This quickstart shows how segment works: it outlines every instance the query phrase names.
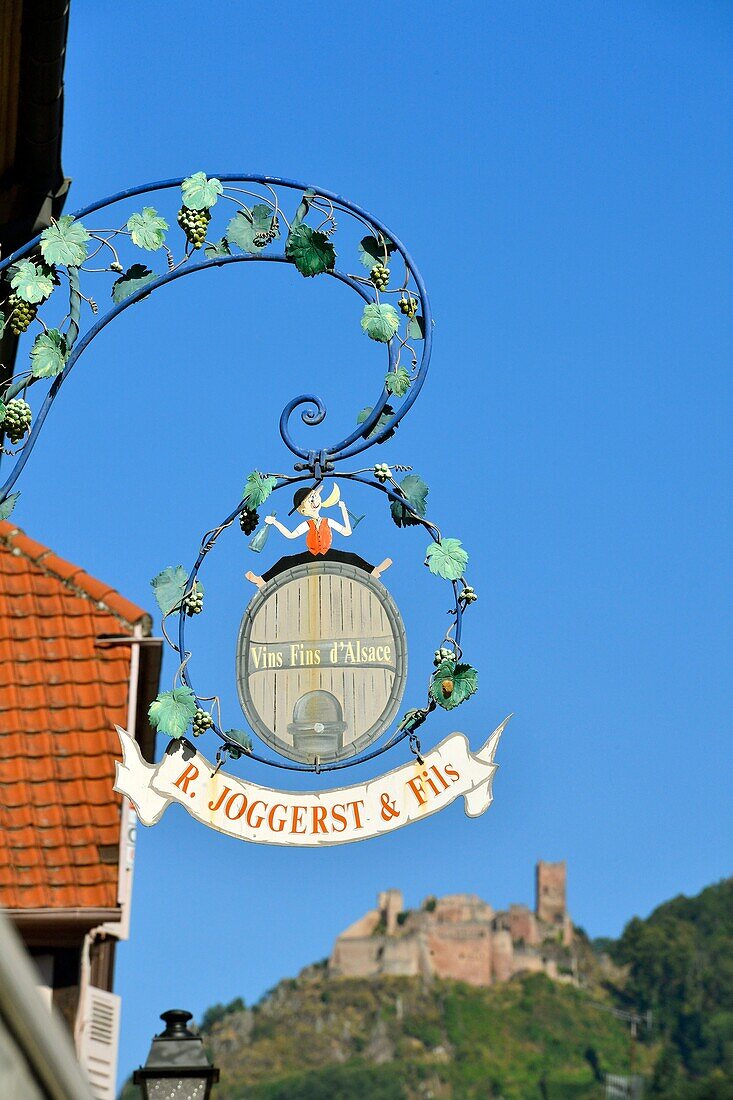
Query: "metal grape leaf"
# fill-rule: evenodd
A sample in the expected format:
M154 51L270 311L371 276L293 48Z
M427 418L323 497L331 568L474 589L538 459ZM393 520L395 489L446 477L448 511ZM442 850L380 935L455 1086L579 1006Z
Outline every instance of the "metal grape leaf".
M439 706L447 710L451 710L458 706L478 690L478 673L472 666L465 664L455 664L452 660L446 659L438 666L433 675L429 690L431 696ZM451 683L453 688L446 694L444 688L448 688Z
M385 387L390 394L399 397L403 396L408 390L411 384L411 379L409 373L405 368L400 366L394 371L389 371L385 377Z
M4 313L0 311L0 337L2 337L4 330L6 321Z
M422 315L418 315L409 321L407 328L407 334L409 339L418 340L424 339L425 335L424 326L424 319Z
M188 572L182 565L172 567L167 567L152 579L150 583L157 603L163 614L167 615L179 607L185 593L188 576Z
M67 349L65 337L59 330L51 329L46 332L39 334L36 338L30 352L31 364L31 373L34 378L43 378L52 377L60 373L64 367L67 355Z
M274 213L271 207L263 203L255 205L252 209L252 220L257 233L262 233L271 232L275 234L274 239L280 237L280 231L278 227L273 224L274 220Z
M112 284L112 300L118 304L155 279L156 275L143 264L134 264Z
M205 245L204 252L207 259L213 259L231 255L231 251L227 239L223 237L217 242Z
M37 265L31 261L22 261L11 268L11 286L17 296L27 303L34 304L40 303L50 295L53 289L53 274L42 265Z
M8 495L4 501L0 505L0 520L7 520L13 511L20 495L19 491Z
M64 215L41 233L40 244L41 253L48 264L62 264L73 267L79 267L87 257L87 243L90 239L89 234L81 222L77 222L71 215Z
M186 207L191 210L202 210L211 208L217 202L218 196L223 193L223 186L217 178L207 179L205 172L198 172L184 179L181 187L183 202Z
M450 581L457 581L463 576L468 560L468 554L462 547L460 540L453 538L444 538L439 542L434 542L428 548L426 555L426 563L430 571L434 574Z
M141 213L133 213L127 221L127 228L135 245L146 250L155 251L162 247L165 239L165 231L170 227L165 219L157 214L156 210L151 207L144 207Z
M243 752L249 753L252 751L253 745L251 738L247 733L241 730L232 728L224 732L224 736L228 739L233 741L240 745Z
M365 306L361 321L361 326L364 332L373 340L386 343L394 336L399 327L399 315L391 304L370 303Z
M370 271L378 263L387 265L391 253L395 251L395 245L387 238L382 237L378 239L373 236L365 236L361 241L359 246L361 263Z
M255 510L266 501L275 487L277 480L274 476L265 476L254 470L249 475L243 493L242 500L250 511Z
M385 428L389 423L395 414L394 408L386 403L377 423L365 438L372 438ZM364 423L369 417L373 411L373 407L367 406L359 412L356 422L360 424ZM399 425L395 424L380 443L385 442L393 436L396 429Z
M183 686L168 692L161 692L150 705L148 713L151 724L157 729L174 738L181 737L185 732L197 709L195 695L189 687Z
M325 234L306 225L301 224L291 230L287 239L285 252L287 258L291 259L300 273L305 277L311 277L334 269L336 255L335 250L331 242Z
M418 474L409 474L400 482L399 486L405 496L407 506L394 500L390 505L390 511L395 524L399 527L418 525L419 521L414 514L422 518L426 516L429 488Z
M251 211L246 207L237 213L227 226L227 237L245 252L257 255L265 248L266 244L255 244L254 237L269 233L274 233L274 239L280 236L279 230L273 225L274 215L271 208L264 204L256 204Z
M255 245L253 239L256 231L248 214L243 211L238 211L228 224L226 232L227 238L245 252L257 255L262 250L262 246Z

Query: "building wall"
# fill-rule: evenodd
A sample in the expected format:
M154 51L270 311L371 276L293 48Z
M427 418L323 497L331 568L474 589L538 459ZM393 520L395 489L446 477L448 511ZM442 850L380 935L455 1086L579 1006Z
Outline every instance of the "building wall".
M455 927L438 926L426 935L430 973L442 978L462 981L472 985L483 986L491 984L492 970L491 931L489 926L468 925Z
M369 937L339 937L336 941L329 962L330 972L337 976L361 978L370 977L381 972L381 954L382 946L381 937L373 936Z
M536 918L526 905L511 905L509 912L509 929L513 943L521 941L528 945L536 946L541 941Z
M514 972L514 951L510 933L505 930L497 930L492 937L492 979L496 982L508 981Z

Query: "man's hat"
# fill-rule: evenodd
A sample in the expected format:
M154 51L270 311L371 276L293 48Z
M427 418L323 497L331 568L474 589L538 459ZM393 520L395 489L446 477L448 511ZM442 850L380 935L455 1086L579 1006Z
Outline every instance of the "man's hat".
M296 490L293 497L293 506L287 515L292 515L309 495L323 484L322 480L310 487L301 487Z

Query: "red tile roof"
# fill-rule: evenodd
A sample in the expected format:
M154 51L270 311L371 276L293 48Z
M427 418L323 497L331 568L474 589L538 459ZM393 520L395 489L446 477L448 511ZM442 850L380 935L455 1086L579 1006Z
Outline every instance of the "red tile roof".
M100 635L131 635L137 626L147 636L152 623L148 614L115 591L23 534L10 521L0 522L0 906L7 908L116 908L121 799L112 789L119 744L113 724L127 724L131 646L100 647L96 642Z

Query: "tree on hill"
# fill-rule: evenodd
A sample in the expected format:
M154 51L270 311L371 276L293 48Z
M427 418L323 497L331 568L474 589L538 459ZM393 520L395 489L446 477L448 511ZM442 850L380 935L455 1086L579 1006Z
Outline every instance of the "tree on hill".
M631 919L613 950L615 960L629 967L629 977L622 995L640 1011L653 1010L656 1028L664 1040L664 1048L658 1062L652 1087L656 1095L668 1097L733 1097L733 878L707 888L694 898L681 896L659 906L646 920ZM709 1085L715 1091L705 1092Z

